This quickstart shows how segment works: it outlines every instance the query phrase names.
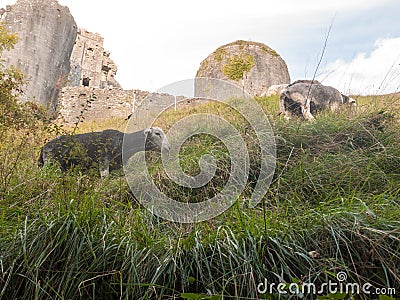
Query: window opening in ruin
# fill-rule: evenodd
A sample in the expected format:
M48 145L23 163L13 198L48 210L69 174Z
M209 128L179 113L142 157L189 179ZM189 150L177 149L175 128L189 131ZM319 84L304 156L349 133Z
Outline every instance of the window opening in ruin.
M87 77L86 77L82 79L82 82L83 86L89 87L89 85L90 79Z
M110 72L109 71L111 68L108 66L104 65L102 67L102 71L106 72Z

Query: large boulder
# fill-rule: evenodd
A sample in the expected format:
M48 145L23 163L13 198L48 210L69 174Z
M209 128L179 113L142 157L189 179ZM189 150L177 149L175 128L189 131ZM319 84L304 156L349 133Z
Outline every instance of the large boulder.
M277 52L264 44L255 42L240 40L220 47L202 61L199 69L195 77L205 77L226 80L240 86L252 96L259 96L266 93L270 86L290 83L290 78L287 66L285 62Z

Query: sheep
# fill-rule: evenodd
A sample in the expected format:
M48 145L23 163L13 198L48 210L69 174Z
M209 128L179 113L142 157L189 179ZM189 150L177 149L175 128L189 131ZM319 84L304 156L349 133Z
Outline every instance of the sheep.
M123 139L125 134L126 143L131 147L124 154L124 158L129 157L140 151L169 151L169 143L162 129L158 127L153 127L141 131L130 133L125 133L115 130L110 129L99 132L93 132L81 134L69 135L62 135L46 143L41 149L38 161L38 166L41 167L46 164L52 162L58 162L63 172L74 166L79 166L84 170L88 170L94 167L99 168L101 177L107 177L110 171L119 170L123 167L122 154Z
M286 119L290 119L291 116L302 116L309 121L314 120L316 113L325 109L330 109L333 111L337 110L342 104L348 104L352 106L356 105L356 101L354 99L342 94L336 89L332 87L321 85L318 81L300 80L291 84L285 89L282 92L280 96L280 113L284 113Z

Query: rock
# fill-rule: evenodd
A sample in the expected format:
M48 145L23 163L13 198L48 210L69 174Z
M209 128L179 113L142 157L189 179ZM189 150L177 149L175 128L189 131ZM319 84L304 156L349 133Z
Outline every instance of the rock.
M269 87L273 85L288 84L290 80L287 66L285 62L276 51L261 43L240 40L220 47L202 61L199 69L195 77L208 77L226 80L240 86L252 96L259 96L266 93Z
M22 72L26 74L29 82L25 88L22 96L22 100L35 101L47 107L51 113L56 110L58 94L67 81L67 78L70 71L70 58L77 34L77 27L73 17L67 7L61 5L55 0L18 0L15 5L7 6L7 8L1 11L1 19L4 23L5 27L8 31L17 33L19 40L13 50L3 52L3 58L7 66L13 65L19 68Z

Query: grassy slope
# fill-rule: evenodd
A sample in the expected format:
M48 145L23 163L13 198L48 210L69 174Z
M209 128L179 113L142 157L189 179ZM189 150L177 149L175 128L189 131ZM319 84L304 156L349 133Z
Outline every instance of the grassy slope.
M304 123L299 120L285 121L277 117L278 99L273 97L258 100L269 116L276 136L278 157L274 180L263 202L253 210L245 206L257 176L257 148L252 148L254 138L251 134L246 137L251 154L252 169L249 182L244 193L230 210L215 219L198 224L182 225L159 219L140 206L130 193L124 178L115 174L105 181L75 172L62 176L56 168L50 166L40 171L36 166L36 155L45 138L39 133L7 132L2 135L0 182L0 299L167 299L179 296L196 299L201 293L254 299L266 296L258 294L256 288L259 282L307 282L318 284L333 280L339 271L346 271L349 282L370 283L377 287L394 287L400 293L400 223L400 135L399 130L400 100L394 96L376 98L360 97L357 112L325 113L312 123ZM184 201L202 201L205 195L212 195L219 184L223 184L230 168L224 149L212 138L200 137L184 145L181 158L188 173L196 174L199 156L215 146L221 180L198 190L190 191L178 187L167 180L156 157L151 157L153 179L170 193ZM244 132L243 120L228 109L218 105L209 104L193 111L218 113ZM77 131L122 127L123 119L110 122L83 124ZM165 128L190 112L168 113L158 124Z

